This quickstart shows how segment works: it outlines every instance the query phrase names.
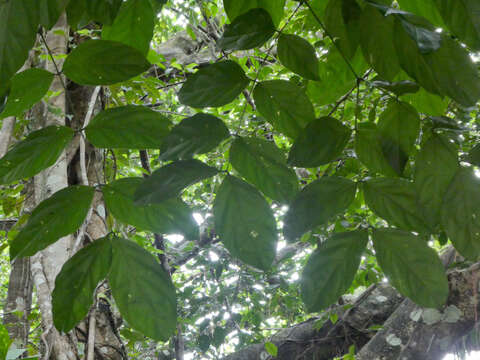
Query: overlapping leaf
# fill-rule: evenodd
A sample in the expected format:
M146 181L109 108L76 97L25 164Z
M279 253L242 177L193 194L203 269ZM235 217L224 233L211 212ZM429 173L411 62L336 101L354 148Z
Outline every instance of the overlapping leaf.
M278 40L277 51L280 62L291 71L300 75L307 79L314 80L319 80L319 63L315 49L308 41L296 35L285 34L281 34Z
M86 5L86 9L88 14L92 19L101 23L104 25L111 25L113 22L122 4L122 0L84 0ZM74 0L71 2L78 1L79 0Z
M224 9L227 14L228 18L232 21L241 15L252 9L259 8L265 9L271 16L275 25L278 25L283 17L284 11L285 0L223 0Z

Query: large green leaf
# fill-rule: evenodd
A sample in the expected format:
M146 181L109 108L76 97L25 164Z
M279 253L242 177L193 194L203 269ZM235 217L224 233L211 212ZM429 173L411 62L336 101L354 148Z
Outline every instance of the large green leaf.
M205 164L200 161L193 159L187 160L179 160L162 167L155 171L147 178L143 182L136 190L134 196L136 204L141 205L160 203L165 200L179 196L182 191L187 187L193 184L217 174L218 170Z
M315 49L308 41L296 35L285 34L281 34L278 40L277 48L277 52L280 62L291 71L300 75L307 79L314 80L320 80L319 75L319 63Z
M351 135L351 130L336 119L329 117L324 117L310 122L295 141L290 151L288 160L289 164L299 167L316 167L330 162L336 159L340 155L350 139Z
M440 222L440 211L444 196L459 167L458 158L458 149L449 139L441 135L432 135L422 147L416 158L415 165L415 186L417 191L419 204L424 217L433 228Z
M374 213L386 220L391 224L403 229L424 233L430 233L431 231L424 218L417 203L418 199L415 187L413 183L404 179L392 178L374 178L365 182L363 188L364 192L365 202Z
M95 146L101 148L149 149L158 149L162 144L163 138L169 133L170 121L158 112L153 111L149 108L140 106L128 105L120 107L104 110L97 115L86 128L86 137Z
M169 134L163 139L161 149L160 159L165 160L187 159L192 157L197 154L201 154L209 152L214 149L224 140L230 136L229 131L223 121L212 115L200 113L183 120L171 130Z
M89 40L76 47L68 56L63 66L63 71L68 78L81 85L109 85L125 81L146 71L150 66L150 64L139 50L116 41L104 40Z
M9 334L7 328L2 324L0 324L0 359L5 360L8 352L8 350L12 342L9 336Z
M113 296L122 316L131 327L156 340L166 341L175 333L177 316L175 288L169 276L151 254L132 241L120 238L112 238L111 242L113 250L112 263L108 278Z
M34 45L37 33L39 22L37 10L37 0L9 0L0 2L0 84L4 84L21 68L28 56L28 52Z
M254 267L264 270L269 270L275 257L277 237L276 223L270 206L260 193L254 187L239 179L231 176L227 176L218 190L213 208L215 223L215 229L224 245L233 256Z
M73 329L77 323L84 319L93 303L94 297L94 292L99 282L106 278L111 266L112 256L112 249L110 237L100 239L96 240L79 251L63 265L62 269L55 279L55 287L52 295L53 319L56 329L62 332L66 333Z
M47 93L54 76L55 75L42 69L29 69L15 75L11 80L11 87L7 102L4 109L0 114L0 119L12 116L19 116L23 111L28 109L43 98L43 96Z
M408 297L420 306L430 308L437 308L443 305L447 299L449 290L447 280L443 266L436 252L426 244L428 243L411 233L393 229L384 229L380 230L375 230L373 234L373 241L377 259L379 264L393 286L403 295Z
M74 136L73 130L67 127L50 126L31 133L23 140L17 143L5 156L0 159L0 184L6 184L26 178L32 177L44 169L54 164L66 146Z
M90 22L91 18L89 14L88 15L86 0L70 0L66 9L67 19L70 27L74 30L82 27L86 25Z
M239 16L252 9L259 8L265 9L271 16L276 26L278 26L284 15L284 10L285 0L223 0L224 9L227 14L228 18L232 21Z
M295 198L291 204L284 220L284 227L283 231L285 236L288 240L293 241L306 232L324 224L335 216L343 212L351 203L354 199L356 191L356 183L345 178L337 177L323 177L307 185Z
M467 160L469 163L478 167L480 167L480 143L477 143L469 152L467 156Z
M360 264L362 252L364 251L368 241L368 233L364 230L348 232L336 234L320 244L316 251L311 255L303 271L301 281L301 294L303 301L310 312L317 312L325 309L336 301L351 285Z
M276 147L274 143L258 138L244 138L238 137L233 143L230 149L230 163L246 180L254 185L267 196L275 200L285 203L290 202L296 194L298 190L298 182L297 177L294 171L286 166L286 161L283 153Z
M400 5L401 9L415 14L423 17L429 20L433 24L440 27L443 27L443 23L442 18L435 4L435 0L424 0L420 1L416 0L397 0L398 4Z
M70 0L39 0L38 3L39 8L38 11L40 24L47 28L47 29L51 29L57 22L63 12L67 6ZM71 1L77 1L73 0Z
M74 232L81 226L87 214L91 204L95 190L91 187L75 185L63 189L57 192L47 199L41 202L33 211L26 225L14 239L10 246L10 253L11 259L22 257L33 256L39 251L54 243L61 238Z
M463 257L470 259L476 259L480 254L480 180L476 175L473 168L460 168L453 179L444 197L441 212L441 222L443 227L454 246Z
M285 80L272 80L259 83L255 88L253 95L257 109L273 126L277 130L294 139L299 136L303 128L311 121L315 120L315 112L311 102L304 90L293 83Z
M117 41L123 43L139 50L143 55L147 54L150 47L150 42L152 39L155 20L155 16L151 5L148 0L129 0L123 3L112 25L103 27L102 34L102 39Z
M212 107L219 107L227 104L233 101L246 87L250 81L241 67L234 61L228 60L209 65L202 68L194 74L190 76L184 84L179 92L179 101L183 104L197 108Z
M134 194L138 187L143 183L143 179L139 178L123 178L104 186L103 191L105 202L108 209L117 220L124 223L130 224L140 229L162 234L169 233L182 233L190 239L198 239L198 228L196 223L188 206L179 199L175 198L167 200L159 204L144 206L137 206L134 202Z
M271 17L267 11L261 8L255 8L257 9L252 9L234 19L232 23L226 25L223 35L218 41L218 46L223 50L246 50L255 48L261 46L271 38L276 30Z
M111 25L113 22L122 4L123 0L85 0L87 12L92 19L101 23L104 25ZM77 0L71 0L74 1L79 1Z
M428 92L422 88L419 91L413 94L404 94L400 99L410 104L420 113L432 116L441 116L445 114L449 104L450 100L446 97L442 97Z

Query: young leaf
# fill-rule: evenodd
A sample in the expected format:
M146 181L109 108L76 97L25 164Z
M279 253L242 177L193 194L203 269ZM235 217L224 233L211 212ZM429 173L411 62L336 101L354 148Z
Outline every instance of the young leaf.
M108 40L117 41L130 46L139 50L142 54L146 56L150 47L150 43L152 39L155 21L155 16L149 0L129 0L123 3L112 25L103 27L102 34L102 40Z
M284 10L285 0L223 0L223 5L226 13L231 22L239 16L252 9L259 8L265 9L271 16L275 25L278 26L284 15Z
M89 40L80 44L68 55L63 66L63 73L70 79L80 85L109 85L125 81L142 73L150 68L150 64L146 59L141 52L134 48L115 41L105 40ZM91 59L95 59L94 63Z
M28 109L43 98L43 96L47 93L54 76L55 75L45 70L32 68L17 74L11 79L11 88L4 110L0 112L0 119L1 119L11 116L19 116L23 111Z
M63 189L57 192L47 199L41 202L33 211L26 225L14 239L10 246L10 256L12 260L18 257L22 257L33 256L39 251L54 243L61 238L74 232L81 226L87 214L91 204L95 190L91 187L75 185Z
M283 80L272 80L262 82L257 85L253 93L254 100L258 110L273 126L277 130L294 139L300 135L302 129L311 121L315 120L315 112L312 104L303 89L291 82Z
M431 248L427 244L424 240L408 232L392 229L380 229L373 232L373 241L378 263L394 287L403 295L408 297L417 304L423 307L432 308L437 308L441 306L446 302L449 291L447 280L443 266L436 252Z
M140 205L145 205L158 203L171 198L178 197L183 190L187 187L217 174L218 170L194 159L188 160L179 160L162 167L153 172L152 175L145 179L141 185L136 190L134 196L135 204Z
M94 297L94 292L99 282L106 278L111 266L112 252L111 239L108 237L96 240L79 251L63 265L62 269L55 279L55 287L52 294L53 320L56 328L61 332L66 333L73 329L77 323L84 319L93 303Z
M389 223L405 230L415 231L428 234L432 231L427 224L418 205L418 199L414 184L407 180L395 178L374 178L365 182L363 187L365 200L370 209L377 215L388 221Z
M316 167L330 162L340 156L351 137L351 130L347 127L337 120L330 117L323 117L308 124L301 134L295 141L290 151L288 161L290 165L301 167Z
M271 17L267 11L261 8L255 8L257 9L252 9L234 19L232 23L226 25L223 35L218 41L218 46L223 50L246 50L255 48L261 46L272 37L276 30Z
M254 187L239 179L231 176L227 176L218 190L213 208L215 223L215 229L224 245L233 256L248 264L265 271L271 267L275 256L277 239L276 223L270 206L260 193Z
M319 62L314 47L306 40L296 35L281 34L278 40L277 51L280 62L287 68L293 72L307 79L314 80L320 80L319 75Z
M276 345L271 342L266 342L265 344L265 348L270 355L274 357L277 357L278 353L278 349Z
M441 212L441 222L445 231L456 249L460 254L466 258L474 260L480 255L480 180L475 174L473 168L459 168L455 176L449 186L447 192L444 197Z
M177 313L175 289L169 276L153 256L134 242L120 238L112 238L111 242L113 251L111 268L108 277L113 296L121 314L132 328L155 340L166 341L172 336L176 328Z
M232 165L246 180L254 185L267 196L280 202L286 203L290 202L298 191L298 182L297 177L294 171L286 166L285 158L282 152L271 142L257 138L242 138L238 137L231 146L230 151L230 161Z
M169 134L162 141L160 156L160 160L170 160L187 159L193 157L194 155L207 153L214 149L224 140L230 136L229 131L223 121L214 116L207 114L199 113L183 120L171 130Z
M458 156L458 150L455 145L442 135L432 135L422 147L416 158L415 165L415 180L414 184L418 195L418 202L424 217L427 220L431 227L435 227L440 221L440 211L444 196L459 167Z
M198 70L195 74L191 75L183 85L178 94L179 100L182 104L197 108L212 107L219 107L227 104L231 102L243 91L250 81L241 67L234 61L228 60L209 65Z
M336 234L320 244L316 251L311 255L303 270L301 281L301 296L309 312L315 312L324 310L335 302L351 285L360 264L362 254L368 242L368 234L366 230L356 230L358 231L347 232Z
M40 130L32 132L23 140L17 143L5 156L0 159L0 184L6 184L26 178L32 177L44 169L54 164L66 146L73 137L74 133L72 129L67 127L50 126Z
M129 105L120 107L108 109L101 112L97 115L85 129L87 139L95 146L101 148L147 149L156 149L160 148L163 138L169 133L170 121L158 112L156 112L146 107L140 106Z
M111 25L113 22L122 4L122 0L85 0L86 4L86 8L89 15L93 20L101 23L104 25ZM79 0L72 0L77 1Z
M284 227L283 231L287 240L293 241L306 232L324 224L332 218L345 210L351 203L354 199L356 191L356 183L345 178L331 176L318 179L306 186L295 198L289 208L284 220Z
M115 181L103 187L103 193L106 205L108 209L117 220L124 223L130 224L141 229L161 234L172 233L180 233L185 235L190 239L198 239L198 228L196 223L188 206L179 199L175 198L167 200L159 204L144 206L138 206L134 204L134 194L138 187L143 183L143 179L139 178L124 178Z

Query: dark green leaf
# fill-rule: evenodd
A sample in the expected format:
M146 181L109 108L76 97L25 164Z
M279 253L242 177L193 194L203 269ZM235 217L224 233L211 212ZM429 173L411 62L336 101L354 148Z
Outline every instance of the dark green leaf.
M190 239L198 239L198 228L196 223L188 206L179 199L176 198L167 200L159 204L143 206L138 206L134 204L134 194L138 187L143 183L143 179L139 178L123 178L104 186L103 191L105 202L107 207L114 217L121 222L130 224L141 229L161 234L170 233L182 233Z
M423 17L427 19L435 25L439 27L444 27L443 21L441 16L435 4L435 0L424 0L420 1L416 0L397 0L402 10L410 12Z
M107 237L95 241L79 251L63 265L62 269L55 279L55 287L52 295L53 317L55 327L61 332L66 333L73 329L77 323L84 319L93 303L94 297L94 292L99 282L106 278L111 266L112 255L111 240Z
M441 41L442 39L441 34L435 31L436 29L429 23L423 19L410 14L406 14L398 17L398 18L403 28L408 35L413 39L417 46L421 54L427 54L438 50L441 46Z
M337 177L323 177L307 185L296 197L290 206L284 220L284 230L285 237L292 242L306 232L324 224L335 216L341 213L351 204L354 199L356 191L356 184L352 181L345 178Z
M286 161L283 153L276 147L274 143L258 138L242 138L238 137L233 143L230 149L230 163L246 180L254 185L267 196L275 200L285 203L289 203L298 191L298 182L297 177L294 171L286 166Z
M171 130L171 132L163 139L160 157L161 160L168 160L187 159L193 157L194 155L207 153L214 149L224 140L230 136L228 129L222 121L216 117L208 114L199 113L183 120Z
M27 138L17 143L5 156L0 159L0 184L6 184L26 178L32 177L44 169L54 164L72 138L74 134L73 130L67 127L50 126L30 133Z
M243 91L250 81L241 67L234 61L227 60L209 65L202 68L194 74L190 76L184 84L179 92L179 101L183 104L197 108L212 107L219 107L227 104L231 102Z
M444 197L441 212L441 222L445 231L456 249L463 257L474 260L480 255L480 180L476 175L473 168L460 168L453 179Z
M63 71L68 78L81 85L109 85L125 81L144 72L150 67L150 63L146 59L141 52L136 49L118 42L106 40L89 40L77 46L68 56L63 67ZM95 59L94 63L91 59Z
M375 178L365 182L363 186L365 202L374 213L386 220L391 224L403 229L429 234L431 231L424 218L417 203L418 199L415 187L413 183L404 179L392 178Z
M90 22L91 18L88 14L87 9L86 0L71 0L68 4L66 11L68 23L73 30L80 28L86 25Z
M7 328L2 324L0 324L0 359L6 359L7 354L10 346L12 342L9 336L9 334Z
M298 74L307 79L314 80L320 80L319 75L319 62L314 47L306 40L296 35L281 34L278 40L277 48L277 52L279 59L284 66L293 72Z
M12 116L19 116L23 111L28 109L43 98L43 97L47 92L53 79L54 75L47 71L40 69L34 69L32 68L17 74L11 79L11 88L5 108L0 114L0 119Z
M416 236L411 233L392 229L384 229L380 230L375 230L373 234L373 241L378 263L394 287L403 295L408 297L420 306L430 308L437 308L441 306L446 302L449 291L447 280L443 266L436 252L428 246L424 240Z
M38 3L39 9L38 11L40 24L44 26L47 30L52 28L55 25L67 6L70 0L39 0ZM73 0L71 1L77 1Z
M290 165L301 167L316 167L330 162L339 157L350 139L351 133L350 129L337 120L330 117L323 117L308 124L299 137L295 141L290 151L288 161Z
M86 0L86 8L89 15L92 19L101 23L104 25L111 25L113 22L122 4L122 0ZM73 1L79 1L77 0L70 0Z
M231 22L240 15L252 9L259 8L265 9L271 16L275 25L278 26L284 15L284 10L285 0L223 0L224 9L227 14Z
M143 55L147 54L150 47L150 41L152 40L155 18L151 3L147 0L129 0L123 3L112 25L103 27L102 34L102 39L117 41L135 48L140 51Z
M162 140L169 133L170 122L166 117L146 107L130 105L105 110L99 113L86 128L86 137L95 146L101 148L149 149L158 149L162 144Z
M177 316L175 289L168 274L163 270L161 266L151 254L132 241L114 237L111 241L113 252L111 268L108 278L114 299L122 315L131 327L156 340L166 341L175 333Z
M255 8L235 18L232 23L226 25L223 35L218 41L218 46L224 50L246 50L258 47L262 45L272 37L276 30L271 17L267 11L261 8Z
M272 80L259 83L255 88L253 95L257 109L273 126L277 130L294 139L299 135L304 127L311 121L315 120L315 112L313 106L304 90L291 82L283 80Z
M409 103L420 113L426 114L432 116L439 116L444 115L448 107L449 101L448 97L442 98L441 96L430 93L425 90L422 87L417 93L413 94L407 94L402 96L401 100Z
M224 245L233 256L250 265L262 270L269 270L275 257L277 238L276 224L271 207L260 193L254 187L239 179L231 176L227 176L218 190L213 208L215 223L215 229Z
M416 93L420 90L420 86L414 82L407 80L396 82L391 83L386 81L377 80L370 83L370 85L379 88L389 91L393 93L398 96L401 96L405 94L412 93Z
M335 302L351 285L360 264L362 254L368 242L368 232L363 230L348 232L336 234L320 244L316 251L311 255L303 271L301 281L301 294L303 301L310 312L322 311Z
M424 217L432 227L436 226L440 220L440 211L444 196L459 167L458 158L458 150L454 144L447 138L441 135L432 135L430 139L423 145L417 156L415 164L415 186L417 191L419 203Z
M12 242L10 246L10 253L11 259L22 257L33 256L39 251L54 243L61 238L74 232L81 226L87 214L91 204L95 190L91 187L75 185L63 189L57 192L47 199L41 202L33 211L26 225Z
M467 159L468 162L475 166L480 167L480 144L476 144L470 151L468 154Z
M213 176L217 174L218 170L194 159L188 160L179 160L162 167L155 171L147 178L143 182L136 190L134 196L136 204L141 205L160 203L165 200L179 196L182 191L187 187L202 180Z

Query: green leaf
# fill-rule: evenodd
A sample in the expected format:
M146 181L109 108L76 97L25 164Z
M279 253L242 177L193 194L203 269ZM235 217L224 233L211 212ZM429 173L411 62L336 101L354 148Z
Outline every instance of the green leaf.
M347 232L335 234L325 241L321 243L314 253L310 257L303 271L301 279L301 296L309 312L316 312L321 311L336 302L339 297L345 293L351 285L360 264L362 254L366 247L368 240L368 234L366 230L359 230L357 231Z
M475 166L480 167L480 144L476 144L469 152L467 156L467 161L471 164Z
M38 13L40 24L44 26L48 30L52 28L55 25L67 6L70 0L39 0L38 3L39 8ZM77 0L72 0L72 2L75 1Z
M351 136L351 130L336 119L329 117L323 117L308 124L299 137L295 141L290 151L288 161L290 165L301 167L316 167L331 162L341 155L343 150L349 141Z
M101 148L147 149L158 149L162 144L163 138L169 133L170 121L158 112L156 112L146 107L140 106L129 105L120 107L108 109L100 112L85 129L87 139L95 146Z
M449 291L447 280L443 266L436 252L427 245L427 242L411 233L393 229L382 229L373 231L373 241L378 263L394 287L403 295L408 297L417 304L423 307L432 308L437 308L441 306L446 302Z
M391 224L403 229L429 234L431 231L424 218L417 203L418 199L415 187L413 183L404 179L392 178L374 178L365 182L363 187L365 202L374 213L386 220Z
M45 70L32 68L17 74L11 79L11 87L7 102L4 109L0 114L0 119L1 119L11 116L18 116L25 110L29 109L36 103L41 100L48 90L55 74L53 74Z
M319 63L315 49L308 41L296 35L281 34L278 40L277 48L277 52L280 62L287 68L293 72L307 79L314 80L320 80L319 75Z
M111 266L112 256L112 247L110 237L100 239L96 240L79 251L63 265L62 269L55 279L55 287L52 294L53 320L56 328L61 332L66 333L73 329L81 320L85 318L94 301L94 292L99 282L106 278Z
M276 147L274 143L258 138L244 138L238 137L232 144L229 152L230 156L229 160L232 165L246 180L254 185L267 196L282 203L286 203L290 202L298 191L298 182L297 177L294 171L286 166L286 161L283 153Z
M215 229L224 245L233 256L250 265L262 270L269 270L275 257L277 238L276 224L271 207L260 193L254 187L239 179L231 176L227 176L218 190L213 208L215 223Z
M150 41L152 40L155 21L155 16L149 0L129 0L123 3L112 25L103 27L102 34L102 39L117 41L137 49L146 56L150 47Z
M400 100L407 102L411 105L420 113L432 116L441 116L445 114L447 110L449 102L449 98L442 98L441 96L430 93L425 90L422 87L417 93L413 94L407 94L402 96Z
M473 260L477 258L480 254L480 180L476 175L473 168L459 168L448 189L444 197L441 212L441 222L446 233L454 246L459 253L466 258Z
M306 232L326 223L335 216L343 212L351 204L354 199L356 191L356 183L345 178L331 176L333 177L324 177L314 181L305 187L295 198L289 208L284 220L284 227L283 231L287 240L293 241L302 235Z
M272 80L262 82L257 85L253 93L253 97L258 110L273 126L278 131L294 139L299 136L303 128L311 121L315 120L315 112L311 102L304 90L293 83L285 80Z
M10 246L10 256L12 260L18 257L22 257L33 256L39 251L54 243L61 238L74 232L81 226L88 212L94 195L95 189L91 187L75 185L63 189L57 192L47 199L41 202L33 211L26 225L14 239Z
M143 182L137 189L134 195L136 205L145 205L158 203L171 198L178 197L185 188L198 182L218 174L218 170L205 164L200 161L193 159L188 160L179 160L162 167L155 171L147 178Z
M5 360L8 352L8 350L12 342L9 336L8 331L4 325L0 323L0 359Z
M271 356L276 357L277 357L278 353L278 349L276 345L271 342L266 342L265 344L265 348L266 350Z
M252 9L259 8L265 9L271 16L275 25L278 26L284 15L284 10L285 0L223 0L224 9L227 14L228 18L232 21L240 15L241 15Z
M193 157L194 155L208 153L214 149L224 140L230 136L229 131L221 119L208 114L199 113L183 120L171 130L169 134L163 139L161 148L160 157L161 160L168 160L187 159Z
M80 85L109 85L125 81L138 75L149 69L150 64L142 54L141 52L136 49L118 42L106 40L89 40L78 45L68 56L63 66L63 71L68 78ZM97 59L93 62L92 63L92 59Z
M219 107L227 104L233 101L246 87L250 81L241 67L234 61L228 60L209 65L202 68L194 74L189 77L182 87L178 94L179 100L182 104L197 108L212 107Z
M227 24L225 27L224 33L217 43L222 50L246 50L255 48L261 46L271 38L276 30L271 17L267 11L261 8L255 8L235 18L231 24Z
M86 8L89 15L94 21L98 21L104 25L111 25L113 22L122 4L122 0L86 0ZM74 1L79 1L77 0L71 0Z
M379 88L389 91L393 93L398 96L401 96L405 94L412 93L416 93L420 90L420 86L414 82L407 80L396 82L390 82L378 80L370 82L370 85Z
M103 187L103 191L106 207L118 221L132 225L138 228L160 234L177 233L184 234L189 239L198 239L198 228L196 223L188 206L179 199L175 198L167 200L159 204L143 206L138 206L134 204L134 194L138 187L143 183L143 179L139 178L124 178L115 181Z
M435 4L435 0L424 0L420 1L416 0L397 0L398 4L400 5L401 9L415 14L423 17L429 20L433 24L439 27L444 27L443 21L441 16Z
M405 31L415 42L421 54L426 54L437 51L441 46L441 42L442 38L440 33L436 32L436 29L428 22L423 19L407 13L397 17L397 18Z
M67 127L53 126L49 126L37 131L32 132L23 140L17 143L5 156L0 159L0 184L7 184L22 179L31 177L50 166L54 164L72 138L74 134L73 130Z
M441 135L432 135L422 147L416 158L415 165L415 186L418 195L418 199L424 218L427 220L431 227L435 227L440 221L440 211L444 196L459 167L458 158L458 149L449 139Z
M35 43L39 21L37 11L37 0L12 0L0 2L0 84L4 84L21 68L28 56L28 53Z
M111 242L113 250L111 269L108 277L113 296L122 316L132 328L155 340L166 341L174 334L176 328L177 314L175 289L170 277L152 255L134 242L120 238L113 238Z
M87 11L87 7L86 0L71 0L68 4L66 11L68 23L73 30L77 30L77 29L81 28L89 23L91 19Z

